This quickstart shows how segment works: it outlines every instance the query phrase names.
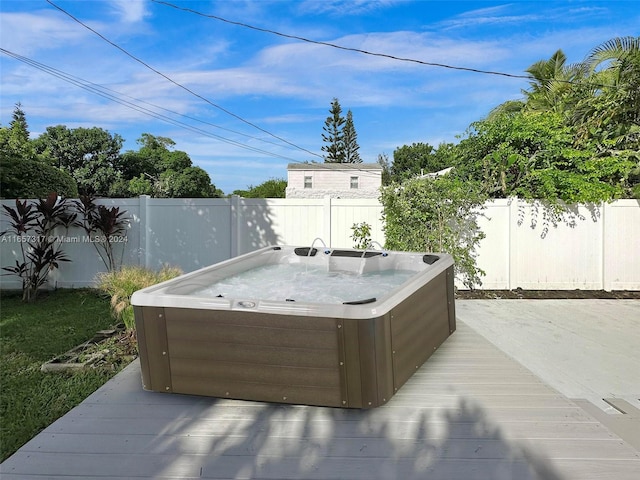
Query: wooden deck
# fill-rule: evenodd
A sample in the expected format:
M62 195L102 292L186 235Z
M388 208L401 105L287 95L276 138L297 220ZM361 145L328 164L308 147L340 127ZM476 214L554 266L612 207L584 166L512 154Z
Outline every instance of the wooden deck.
M640 453L571 401L554 390L460 321L456 332L385 406L366 411L298 406L290 406L145 392L141 388L139 364L135 362L76 408L41 433L0 466L2 480L49 479L199 478L222 479L426 479L459 480L596 479L637 480L640 470Z

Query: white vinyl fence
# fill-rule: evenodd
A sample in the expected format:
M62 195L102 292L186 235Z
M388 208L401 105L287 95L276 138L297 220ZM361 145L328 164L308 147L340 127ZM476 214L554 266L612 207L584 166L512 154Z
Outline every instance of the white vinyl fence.
M309 246L318 237L333 248L349 248L353 246L351 226L355 223L368 222L372 227L372 239L384 244L382 207L376 199L247 199L236 197L221 199L154 199L143 196L135 199L102 199L98 203L128 211L129 228L115 248L125 264L138 264L156 268L164 264L177 265L187 272L266 246L279 244ZM581 289L640 290L640 203L634 200L622 200L607 204L574 207L573 214L557 225L545 223L543 211L519 200L497 200L487 204L479 223L486 236L477 252L478 264L486 273L481 289ZM72 261L64 263L52 275L50 282L53 287L77 287L93 285L96 273L106 270L89 238L79 227L57 233L64 242L63 248ZM0 266L13 265L20 256L20 238L8 233L0 239ZM0 276L0 288L21 288L16 276ZM9 229L9 218L3 214L0 218L0 232ZM14 200L2 200L2 205L15 206Z

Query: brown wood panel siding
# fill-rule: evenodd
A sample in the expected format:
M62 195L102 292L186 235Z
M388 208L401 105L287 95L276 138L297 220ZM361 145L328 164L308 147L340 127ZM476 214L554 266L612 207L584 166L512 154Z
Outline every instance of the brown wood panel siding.
M344 374L346 377L346 389L348 400L347 406L353 408L363 408L361 370L360 357L359 334L359 320L349 319L344 319L340 321L342 326L344 341L343 354L345 359Z
M384 404L392 397L394 392L393 380L393 361L392 356L390 315L388 314L375 320L375 335L376 343L375 350L376 356L378 391L378 405Z
M334 368L339 362L337 351L332 349L310 349L303 346L299 348L263 345L240 345L232 343L224 343L213 341L195 340L188 342L173 342L171 346L172 358L180 357L199 360L218 361L226 361L242 363L254 363L266 365L280 364L289 365L295 365L303 367Z
M318 321L318 317L298 316L291 314L260 313L249 310L244 311L234 310L219 310L167 308L173 316L177 315L182 311L186 314L181 316L182 322L193 321L201 321L210 322L213 314L215 318L216 325L223 325L278 328L288 329L293 328L302 330L306 329L316 331L334 332L335 323L324 321Z
M449 335L449 310L447 304L447 272L443 272L437 277L414 293L390 312L393 359L394 383L394 390L399 389Z
M375 319L357 320L358 328L358 347L360 367L360 381L362 396L362 407L367 408L378 406L378 401L377 394L378 390L376 356Z
M140 312L141 316L142 328L138 331L138 335L142 331L142 339L138 336L139 343L144 345L140 351L140 355L145 359L144 361L147 372L146 379L143 372L143 387L148 390L172 392L171 383L168 341L166 327L166 316L163 308L151 307L142 307ZM137 317L135 322L140 323Z
M346 364L345 335L344 320L342 319L336 319L336 328L338 344L338 357L340 369L340 389L342 397L341 406L345 407L349 407L349 399L348 384Z
M264 345L276 347L298 347L303 346L307 348L336 350L336 336L335 327L328 331L324 328L313 329L301 327L297 321L300 317L292 316L285 318L288 322L288 326L281 322L273 322L278 326L270 326L266 323L255 325L247 324L245 316L260 315L266 317L281 317L270 314L262 314L207 310L167 309L167 315L172 319L169 326L172 345L175 340L190 342L200 341L205 342L215 342L249 346L254 345ZM318 325L327 323L326 319L314 318ZM274 318L275 321L283 318ZM334 319L329 323L335 323Z
M339 378L336 374L336 367L330 368L314 368L283 365L264 365L246 362L242 363L227 362L205 361L198 359L180 358L172 357L171 370L173 377L199 377L204 379L211 378L224 382L234 380L238 382L265 383L277 385L314 386L326 388L339 388Z
M358 320L358 349L360 373L361 408L372 408L383 404L390 399L393 394L393 377L391 351L391 338L389 316L368 319Z
M321 404L335 406L342 406L338 341L335 319L315 318L231 311L172 309L166 308L167 332L171 347L171 372L174 392L291 403Z

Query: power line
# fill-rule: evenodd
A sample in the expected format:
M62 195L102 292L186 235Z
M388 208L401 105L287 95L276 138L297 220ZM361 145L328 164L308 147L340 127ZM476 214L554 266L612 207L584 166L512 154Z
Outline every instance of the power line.
M229 20L222 17L210 14L206 14L187 7L183 7L161 0L151 0L152 2L195 14L203 17L217 20L226 23L253 30L271 34L285 38L297 40L308 43L326 46L341 50L354 52L371 56L380 57L398 61L414 63L429 66L476 73L495 75L521 79L526 79L531 80L532 76L506 73L502 72L456 66L440 63L423 61L421 60L396 56L389 54L374 52L356 48L343 46L338 44L310 39L296 35L288 34L269 29L259 27L236 21Z
M209 137L217 139L225 143L244 149L276 158L280 158L293 163L305 164L305 162L289 157L264 150L241 143L174 119L119 97L125 97L140 103L183 117L208 125L271 144L275 146L279 145L269 141L224 128L208 122L176 112L140 99L135 98L62 71L37 61L0 47L0 52L19 61L64 81L115 103L119 104L143 114L172 125ZM330 169L331 167L323 163L313 163L315 167ZM352 164L353 170L368 174L367 170L357 168L356 164Z
M111 92L115 94L172 114L191 120L222 130L239 135L254 140L280 147L282 146L279 144L262 138L256 137L203 120L199 118L183 114L175 111L147 101L133 97L124 93L113 90L103 85L99 85L64 72L51 67L13 52L0 48L0 51L24 63L26 63L53 75L59 76L51 72L55 72L69 78L72 78L98 89ZM62 78L63 80L68 81L67 78ZM285 159L290 159L287 157L281 157ZM77 85L83 88L83 85Z
M155 73L161 76L170 82L210 105L239 120L246 124L263 132L299 150L303 151L316 157L322 158L322 156L316 153L306 149L270 132L232 112L224 108L176 81L171 78L167 75L154 68L150 65L121 47L81 21L65 10L54 3L50 0L45 1L63 13L82 26L98 36L103 40L119 50L126 55Z
M303 163L298 160L250 146L204 130L166 116L144 107L118 97L117 95L121 95L141 103L145 103L156 108L181 116L198 121L200 120L170 110L121 93L71 75L49 66L2 48L0 48L1 52L19 61L92 93L154 118L171 124L221 141L241 148L290 161ZM205 122L201 122L216 127L216 125Z
M517 79L521 79L537 81L537 79L531 75L517 74L458 66L434 62L430 62L411 58L397 56L389 54L369 51L365 50L341 45L329 42L319 41L296 35L284 33L269 29L258 27L241 22L231 20L211 14L207 14L187 7L183 7L161 0L151 0L152 2L207 18L217 20L229 24L290 39L296 40L312 44L326 46L340 50L353 52L371 56L385 58L397 61L413 63L428 66L482 74L500 76ZM554 79L554 81L574 85L581 85L590 87L607 88L619 88L613 85L606 85L595 83L558 79Z

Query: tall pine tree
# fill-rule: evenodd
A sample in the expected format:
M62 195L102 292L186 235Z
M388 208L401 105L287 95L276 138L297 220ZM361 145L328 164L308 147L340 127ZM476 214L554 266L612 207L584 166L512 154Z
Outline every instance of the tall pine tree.
M356 133L353 121L353 116L350 109L347 113L343 131L344 153L344 163L363 163L358 151L359 147L357 140L357 133Z
M331 104L330 114L327 118L323 129L326 133L321 134L324 144L321 149L327 154L324 155L325 163L343 163L345 160L345 155L343 126L345 123L345 119L342 115L342 109L337 98L334 98Z
M29 138L29 128L27 122L25 113L22 109L22 105L17 103L14 109L12 119L8 127L0 127L0 155L3 160L10 157L22 159L32 160L36 159L35 151L32 143Z

